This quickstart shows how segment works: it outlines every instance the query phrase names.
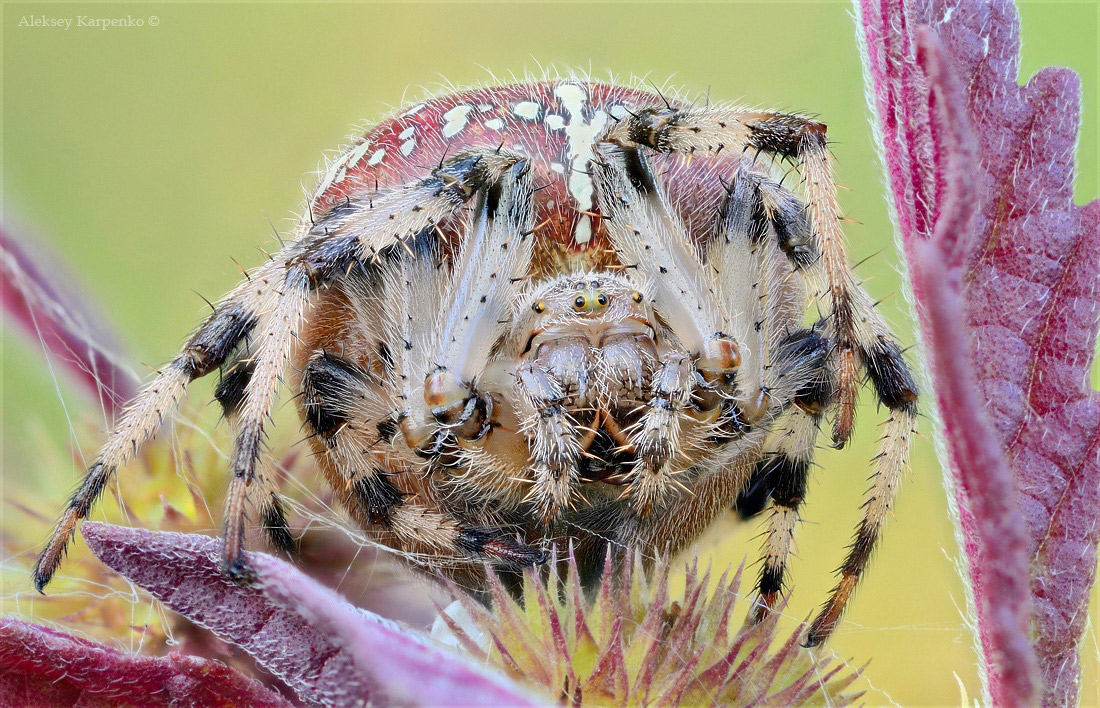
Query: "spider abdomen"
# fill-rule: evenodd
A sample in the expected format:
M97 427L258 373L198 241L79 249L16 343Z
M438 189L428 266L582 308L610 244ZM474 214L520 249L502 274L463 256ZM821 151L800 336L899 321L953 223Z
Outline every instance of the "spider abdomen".
M427 169L469 149L491 146L527 157L539 191L534 194L534 221L539 227L535 267L540 274L551 275L562 269L575 270L614 264L588 164L594 156L594 145L607 128L645 107L664 104L662 97L647 91L594 82L544 81L475 89L422 101L378 124L329 165L310 206L314 220L323 220L327 214L362 194L386 191L423 178ZM718 204L723 190L710 158L702 154L695 161L657 158L672 199L696 239L705 237L710 215ZM454 224L445 225L451 238L461 237Z

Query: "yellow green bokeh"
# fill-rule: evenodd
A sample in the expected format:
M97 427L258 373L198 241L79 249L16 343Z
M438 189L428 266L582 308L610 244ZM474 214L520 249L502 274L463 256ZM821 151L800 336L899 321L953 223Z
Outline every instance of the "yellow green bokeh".
M3 11L3 190L5 227L31 236L60 253L98 308L117 325L136 371L167 360L207 307L194 290L213 300L241 277L231 258L252 267L276 244L271 225L285 233L324 154L341 146L353 128L429 91L529 73L541 75L543 66L590 71L595 77L640 75L714 97L819 114L830 126L844 192L853 260L868 259L859 272L903 342L914 340L868 120L853 26L847 3L685 4L382 4L366 5L6 4ZM841 656L870 664L862 681L868 703L959 705L961 684L971 698L981 694L957 570L958 554L932 444L923 438L914 451L913 468L880 551L832 647ZM51 516L72 487L80 466L71 459L72 433L103 422L99 409L68 390L63 373L51 373L34 345L8 331L2 345L4 495L17 488L54 501L41 513ZM825 597L859 512L879 414L867 404L852 448L823 453L810 492L792 575L791 621L807 617ZM1048 63L1069 66L1082 73L1085 121L1080 144L1077 199L1080 204L1097 195L1097 4L1086 2L1023 4L1023 78ZM718 564L738 563L757 554L759 527L728 523L703 540ZM144 27L111 29L19 27L22 17L142 19ZM1098 703L1096 642L1091 633L1084 645L1083 703ZM275 439L289 445L299 434L289 425ZM204 382L196 387L196 408L211 390ZM28 535L36 542L46 534L45 524ZM31 590L4 586L4 597Z

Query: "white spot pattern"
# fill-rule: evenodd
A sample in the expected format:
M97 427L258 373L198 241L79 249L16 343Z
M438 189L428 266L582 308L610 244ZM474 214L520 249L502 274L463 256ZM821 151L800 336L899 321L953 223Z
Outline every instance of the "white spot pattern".
M345 166L353 166L359 162L366 153L370 145L370 140L364 140L351 151L344 162Z
M499 130L503 129L504 125L504 121L499 118L495 118L485 121L485 126L490 129L495 130Z
M370 166L374 166L382 162L383 159L385 158L386 152L385 148L380 148L372 154L367 163Z
M466 125L468 121L468 115L473 109L471 105L460 104L446 112L443 116L445 122L442 128L442 135L446 138L452 137L461 131Z
M332 164L325 174L316 190L315 194L319 196L325 192L334 184L341 182L346 176L348 169L358 163L365 154L370 145L370 140L364 140L357 145Z
M540 111L542 107L540 104L534 101L525 101L515 104L512 108L512 112L519 117L528 120L537 120Z

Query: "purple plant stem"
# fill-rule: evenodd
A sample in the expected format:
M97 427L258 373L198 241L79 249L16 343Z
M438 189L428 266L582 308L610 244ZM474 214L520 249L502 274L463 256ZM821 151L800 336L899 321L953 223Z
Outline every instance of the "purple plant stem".
M507 678L438 647L404 626L355 608L290 565L264 554L250 553L246 556L256 580L245 588L234 583L221 572L221 541L210 537L146 531L87 522L81 527L85 540L102 561L193 622L207 628L226 641L236 644L289 686L307 704L322 706L340 706L371 702L380 705L436 706L531 706L539 704L527 692Z
M929 79L933 109L930 126L946 162L946 179L941 208L930 240L915 242L911 264L914 292L919 291L928 359L934 380L942 383L935 388L944 428L952 432L947 443L961 489L967 500L967 520L975 546L971 562L972 585L983 590L976 597L980 637L987 656L991 699L994 705L1026 705L1034 703L1038 670L1036 656L1026 638L1031 606L1028 591L1028 562L1025 524L1018 503L1013 479L970 367L961 293L960 235L967 234L974 215L975 187L967 169L974 157L973 139L966 123L962 93L942 63L938 42L926 27L917 31L917 62Z
M69 636L51 629L11 619L0 619L0 705L25 708L107 708L123 705L138 708L167 708L171 706L219 706L247 708L289 708L292 704L254 680L219 662L176 654L160 657L135 656L89 641Z
M1024 88L1017 85L1019 33L1017 12L1008 0L969 0L902 3L860 0L866 62L899 231L913 274L913 286L952 467L991 700L996 704L1032 701L1031 667L1024 644L1027 637L1038 659L1044 705L1071 705L1076 701L1079 672L1078 648L1095 571L1100 518L1100 403L1087 384L1100 313L1100 201L1080 209L1072 204L1073 151L1079 119L1080 86L1072 71L1043 69Z
M109 415L113 415L136 394L136 379L121 366L110 352L114 338L102 318L94 318L87 307L88 298L65 285L73 280L57 266L47 263L49 259L33 258L26 248L5 227L0 233L0 302L6 315L45 349L47 354L61 362L83 389L102 404Z

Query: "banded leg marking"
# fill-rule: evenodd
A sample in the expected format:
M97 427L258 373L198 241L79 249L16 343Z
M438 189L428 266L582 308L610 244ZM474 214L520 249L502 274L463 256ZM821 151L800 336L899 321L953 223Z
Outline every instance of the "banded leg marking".
M841 577L828 602L812 623L804 642L804 646L815 646L825 642L835 629L868 562L892 507L907 465L912 439L916 432L916 386L897 345L882 333L879 345L869 356L868 373L878 397L891 411L884 425L878 453L872 460L872 483L864 509L864 516L857 528L851 548L840 570Z
M336 489L348 512L364 527L373 527L395 536L398 546L415 553L456 554L460 558L474 558L508 566L524 566L543 562L543 550L520 543L501 530L462 525L454 517L415 502L415 498L402 492L394 483L397 466L386 463L386 450L395 431L367 410L379 394L373 390L381 384L354 363L329 354L320 353L311 360L303 377L303 407L307 424L321 442L324 462L343 486Z
M757 585L758 595L752 611L753 621L761 621L777 607L784 588L786 568L796 528L800 519L799 510L805 498L808 473L813 458L819 426L818 416L809 415L800 410L793 410L784 416L767 451L757 464L752 476L769 488L772 501L772 512L767 525L766 539L762 555L762 566Z
M79 522L86 518L117 468L126 463L138 448L153 438L166 419L174 413L184 398L187 385L193 380L209 373L221 365L239 343L254 327L256 318L250 305L254 288L262 293L265 286L263 282L271 268L263 267L253 277L254 282L244 283L226 297L192 336L179 355L161 370L153 381L145 387L128 407L85 475L83 482L70 499L46 546L37 559L32 575L36 589L41 593L59 566Z

